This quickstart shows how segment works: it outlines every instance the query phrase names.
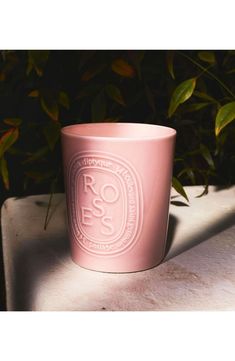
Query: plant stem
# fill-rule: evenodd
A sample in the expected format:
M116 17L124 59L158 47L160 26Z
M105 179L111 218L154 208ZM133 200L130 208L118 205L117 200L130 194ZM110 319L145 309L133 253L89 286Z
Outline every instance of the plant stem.
M46 215L44 225L44 230L46 230L49 220L49 212L51 207L53 195L54 195L54 189L55 191L54 187L56 183L58 180L59 175L61 170L61 168L59 168L59 169L56 176L53 180L51 184L51 189L49 201L48 203Z
M197 79L201 77L205 72L207 72L210 67L212 67L212 65L210 65L206 68L203 68L205 69L201 71L196 77Z
M51 207L52 200L54 192L54 181L51 188L51 189L49 201L48 203L46 215L44 225L44 230L46 230L48 223L49 212Z
M184 53L180 51L177 51L180 55L186 58L197 66L201 69L206 73L216 80L233 98L234 99L235 99L235 95L218 77L212 73L210 71L195 60L189 56Z

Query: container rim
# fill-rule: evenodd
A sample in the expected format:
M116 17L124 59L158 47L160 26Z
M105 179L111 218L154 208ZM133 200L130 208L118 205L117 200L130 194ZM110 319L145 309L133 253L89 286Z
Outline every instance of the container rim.
M108 123L100 122L98 123L82 123L69 125L61 128L61 134L68 137L84 139L91 140L126 141L148 141L164 139L173 138L175 137L177 133L175 129L170 127L159 125L144 123L120 123L122 122ZM107 128L116 128L116 130L123 128L132 128L137 131L138 130L137 135L115 135L115 129L113 129L113 133L110 135L105 135L105 130L103 135L102 135L101 127L105 128L107 132ZM93 134L89 134L89 128L91 128ZM144 133L139 136L140 130ZM146 132L146 128L148 134L143 134ZM79 135L79 128L81 132ZM98 131L101 131L98 135Z

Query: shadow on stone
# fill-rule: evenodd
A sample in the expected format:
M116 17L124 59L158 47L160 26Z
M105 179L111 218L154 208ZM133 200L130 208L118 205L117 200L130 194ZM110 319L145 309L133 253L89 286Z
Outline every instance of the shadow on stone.
M176 230L177 225L179 221L174 215L170 214L169 213L168 230L166 243L165 252L164 258L165 258L169 251L171 247L174 240L174 238Z
M176 242L176 230L179 224L179 220L171 214L169 218L169 225L168 230L167 245L166 249L165 256L162 262L164 262L195 246L205 241L219 233L234 225L235 225L235 217L234 212L221 217L219 221L217 220L213 223L202 229L199 226L197 232L193 232L190 237L185 237L183 233L181 236L181 241L178 245Z

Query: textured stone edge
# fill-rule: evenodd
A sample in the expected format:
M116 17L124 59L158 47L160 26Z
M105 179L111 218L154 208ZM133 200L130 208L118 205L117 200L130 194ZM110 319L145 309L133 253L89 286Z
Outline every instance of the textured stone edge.
M5 200L1 208L1 219L2 239L3 261L5 276L6 297L6 301L7 311L11 311L13 310L13 306L11 303L12 297L11 290L11 286L13 274L13 261L11 257L10 256L9 247L6 247L5 243L6 245L7 240L11 239L16 238L16 234L14 230L14 225L12 221L8 215L8 209L11 204L15 199L15 197L12 197ZM8 219L8 222L6 222L6 219Z

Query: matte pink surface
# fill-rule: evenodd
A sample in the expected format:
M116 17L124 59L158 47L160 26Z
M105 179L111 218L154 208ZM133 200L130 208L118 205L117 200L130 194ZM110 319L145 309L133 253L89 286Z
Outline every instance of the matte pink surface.
M71 247L71 254L74 261L83 267L94 270L108 272L129 272L138 271L150 268L160 263L164 255L168 220L173 158L176 133L174 129L154 125L131 123L91 123L68 126L62 129L62 144L68 217L68 224Z

